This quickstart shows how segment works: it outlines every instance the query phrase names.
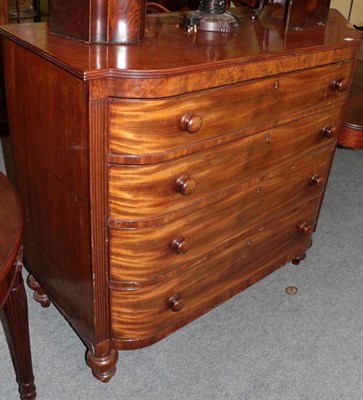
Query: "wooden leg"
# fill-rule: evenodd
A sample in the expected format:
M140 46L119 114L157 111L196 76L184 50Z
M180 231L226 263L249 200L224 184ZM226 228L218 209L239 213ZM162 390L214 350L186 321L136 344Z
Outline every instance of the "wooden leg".
M39 284L32 275L29 275L27 281L29 287L34 290L34 294L33 296L34 300L40 303L42 307L46 308L50 306L50 301L48 297Z
M303 261L306 257L306 253L305 251L302 255L297 257L290 262L295 265L299 265L301 261ZM310 240L308 247L306 250L306 251L312 246L313 242L314 241Z
M299 265L301 261L305 259L306 257L306 253L304 253L304 254L298 257L297 257L291 261L293 263L291 264L298 265Z
M28 315L28 311L26 295L20 268L18 268L17 275L13 287L7 300L4 306L4 312L8 324L13 352L13 357L15 370L19 387L20 398L23 400L32 400L36 398L36 395L32 365L29 336Z
M118 359L118 352L111 350L110 352L100 356L93 355L88 349L86 357L88 366L92 369L93 375L98 379L103 382L108 382L114 375L116 371L116 366Z

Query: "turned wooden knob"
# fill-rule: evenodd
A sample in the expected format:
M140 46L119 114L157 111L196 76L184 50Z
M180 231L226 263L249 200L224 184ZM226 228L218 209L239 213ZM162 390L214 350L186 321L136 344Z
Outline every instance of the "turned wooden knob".
M312 225L307 222L303 222L300 226L299 228L299 232L305 236L309 236L312 232Z
M336 129L333 126L329 125L327 126L326 126L322 129L321 134L324 137L328 138L332 138L334 137L336 133Z
M190 244L189 240L183 237L184 236L180 236L178 237L172 241L171 246L172 250L176 253L180 255L182 255L186 253L189 250Z
M184 306L184 301L179 293L176 293L168 299L168 307L174 312L178 312L182 310Z
M334 91L341 92L345 92L348 88L349 83L347 79L344 79L343 77L339 77L335 79L334 79L331 84L331 90Z
M202 125L202 117L193 113L188 113L184 115L183 115L180 120L180 127L181 129L186 131L189 133L195 133L199 131L201 129Z
M322 177L318 174L314 174L311 178L310 181L310 185L316 187L321 187L324 182L324 178Z
M176 190L183 195L189 195L193 193L195 189L196 185L194 180L188 175L184 175L182 176L176 180L175 185Z

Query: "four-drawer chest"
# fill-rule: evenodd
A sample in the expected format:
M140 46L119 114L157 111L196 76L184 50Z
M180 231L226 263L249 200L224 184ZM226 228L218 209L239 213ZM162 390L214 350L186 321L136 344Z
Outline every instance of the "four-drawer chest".
M88 349L87 360L96 378L106 381L114 375L118 350L139 348L156 342L290 261L297 263L304 258L315 229L333 157L344 105L350 86L360 38L335 10L331 11L326 25L286 31L281 21L252 20L240 11L241 26L231 33L187 32L179 27L180 14L155 14L147 17L144 42L132 45L87 44L50 34L46 23L2 27L8 108L17 186L24 212L24 264L31 275L28 282L36 291L36 299L46 306L53 302L79 335Z

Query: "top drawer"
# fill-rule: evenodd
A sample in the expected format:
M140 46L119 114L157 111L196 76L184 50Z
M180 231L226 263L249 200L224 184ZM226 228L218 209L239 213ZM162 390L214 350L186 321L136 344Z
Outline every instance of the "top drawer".
M198 143L210 139L223 135L230 134L232 139L243 134L241 130L249 128L244 134L250 134L252 129L258 125L275 125L320 111L335 107L343 101L350 82L352 63L328 65L327 66L224 87L170 98L142 100L134 100L111 98L110 103L109 152L124 155L118 161L137 164L155 162L170 159L199 149ZM193 144L193 150L187 148Z

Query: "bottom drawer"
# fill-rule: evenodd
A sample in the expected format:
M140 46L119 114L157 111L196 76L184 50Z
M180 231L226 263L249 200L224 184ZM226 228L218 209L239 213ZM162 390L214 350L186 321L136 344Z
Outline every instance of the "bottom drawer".
M305 223L312 227L314 224L320 200L319 198L272 216L269 220L252 227L243 238L236 239L235 243L190 269L162 283L148 286L134 290L124 290L115 282L111 283L111 314L112 336L115 348L125 349L143 347L159 340L240 291L256 282L293 259L302 255L309 246L311 231L301 229L301 225Z

